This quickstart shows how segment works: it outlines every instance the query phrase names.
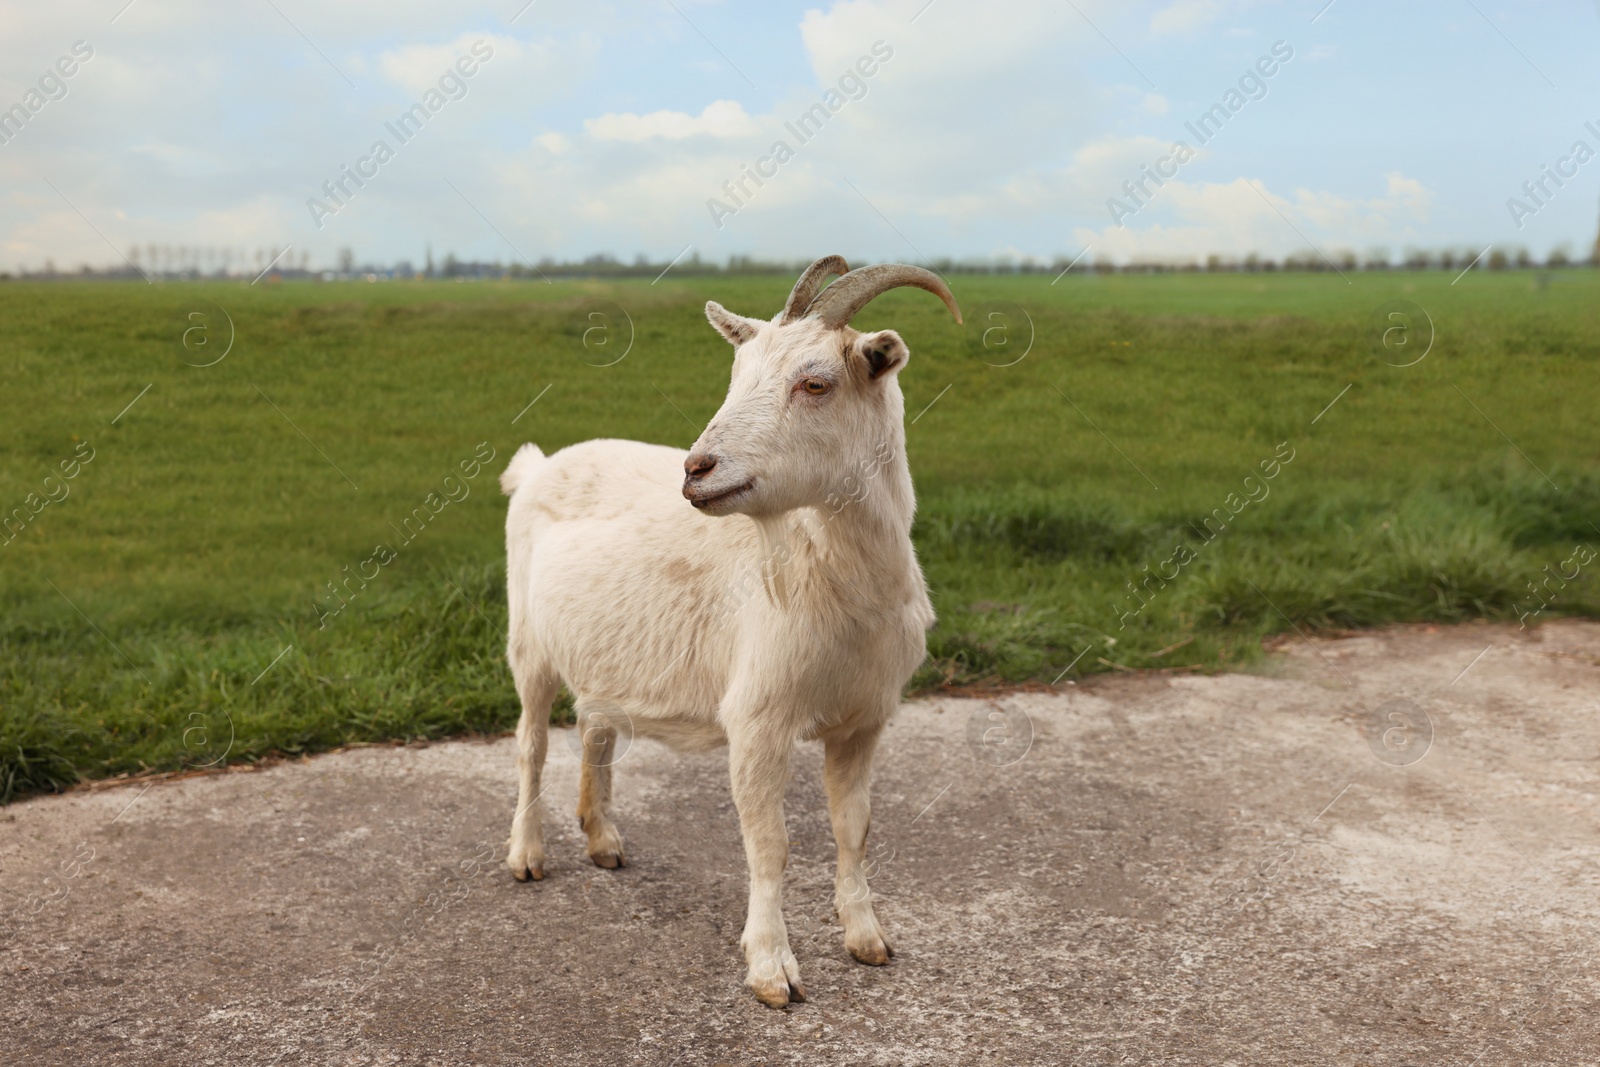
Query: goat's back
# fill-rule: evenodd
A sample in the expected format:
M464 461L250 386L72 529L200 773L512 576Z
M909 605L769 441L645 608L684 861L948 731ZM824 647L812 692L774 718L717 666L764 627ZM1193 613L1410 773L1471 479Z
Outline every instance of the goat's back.
M689 508L679 492L686 452L670 447L616 439L594 439L569 446L546 457L535 445L527 444L518 451L502 476L502 485L513 498L512 519L523 513L550 521L617 520L648 522L661 518L681 520L701 518Z
M680 494L685 451L637 442L607 439L584 442L524 463L519 451L507 473L514 486L507 521L508 566L515 641L526 641L578 694L617 702L635 714L706 721L712 714L725 686L732 655L728 634L740 560L749 561L760 549L753 522L744 516L712 518L695 511ZM672 692L671 708L648 708L651 695Z

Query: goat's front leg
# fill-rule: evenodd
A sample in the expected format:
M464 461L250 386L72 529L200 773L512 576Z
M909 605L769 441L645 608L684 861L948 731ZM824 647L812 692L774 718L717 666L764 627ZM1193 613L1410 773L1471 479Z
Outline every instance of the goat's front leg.
M844 928L846 948L857 961L874 965L886 965L893 952L874 914L868 882L869 866L866 861L866 840L870 823L870 772L880 729L873 726L846 737L825 740L824 780L838 853L835 908Z
M740 942L748 963L747 983L760 1001L775 1008L806 1000L797 961L790 948L781 909L782 883L788 852L783 806L792 739L753 732L730 737L730 767L733 797L740 819L750 880L747 920Z

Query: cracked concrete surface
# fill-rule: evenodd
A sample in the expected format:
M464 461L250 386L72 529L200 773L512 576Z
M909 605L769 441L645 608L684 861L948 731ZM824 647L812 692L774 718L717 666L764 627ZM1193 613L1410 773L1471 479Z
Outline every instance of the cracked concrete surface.
M811 1001L780 1012L761 1007L742 988L743 854L721 754L678 754L638 741L616 768L617 814L632 865L615 873L588 865L574 818L577 755L560 730L551 735L547 881L518 885L500 863L515 791L511 740L359 749L262 770L33 799L0 810L0 1058L6 1064L924 1064L1570 1064L1600 1060L1596 1015L1600 861L1600 624L1559 621L1525 633L1508 627L1409 628L1288 645L1255 675L1100 677L1058 693L919 700L904 705L881 750L874 786L874 894L898 955L887 969L853 963L831 912L833 850L814 745L799 750L786 808L792 844L785 913Z

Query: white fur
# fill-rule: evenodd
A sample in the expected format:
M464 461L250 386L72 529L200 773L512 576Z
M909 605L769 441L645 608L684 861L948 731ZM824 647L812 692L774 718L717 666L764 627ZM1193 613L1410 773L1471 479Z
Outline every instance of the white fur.
M872 752L911 675L925 656L924 634L935 618L909 536L915 501L904 449L904 403L895 375L908 355L898 334L827 329L813 319L785 325L741 318L709 303L707 318L737 346L728 398L690 452L618 439L586 441L546 457L530 443L516 453L501 480L511 498L507 523L510 660L524 708L518 729L520 792L507 861L518 878L543 878L540 781L551 701L561 681L575 694L585 757L578 813L594 860L605 867L622 864L622 839L606 813L612 760L620 735L630 733L693 748L729 744L732 791L741 821L750 873L749 911L742 941L750 985L763 1001L778 1007L804 995L779 905L787 849L782 804L792 746L804 738L825 742L825 778L839 858L835 900L850 952L865 963L886 963L890 950L872 909L864 865ZM693 486L685 484L686 459L715 454L716 468ZM713 496L753 481L748 490L699 510L684 498ZM805 391L807 377L833 383L821 398Z

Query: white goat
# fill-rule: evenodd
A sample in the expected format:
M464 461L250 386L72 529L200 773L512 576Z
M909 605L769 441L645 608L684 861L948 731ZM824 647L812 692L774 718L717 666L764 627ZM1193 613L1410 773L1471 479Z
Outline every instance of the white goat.
M910 537L915 500L904 448L904 401L895 377L910 353L896 331L861 334L847 323L870 299L895 286L915 286L937 294L961 322L955 299L939 276L914 266L883 265L850 271L842 258L831 255L808 268L772 322L744 318L708 301L707 319L736 349L728 398L689 452L619 439L583 442L546 457L532 443L521 447L500 479L510 499L507 530L510 662L523 707L518 729L519 801L510 832L508 864L518 880L544 878L540 793L549 710L562 680L575 697L583 756L578 815L594 863L607 869L624 865L622 838L606 812L619 733L654 737L684 748L729 744L732 794L739 814L750 876L749 909L741 942L749 967L747 982L761 1001L776 1008L805 997L780 910L788 847L782 806L792 747L800 739L823 740L825 781L838 856L835 902L850 953L865 964L886 965L892 952L873 911L864 868L871 764L877 740L925 651L924 635L935 619Z

